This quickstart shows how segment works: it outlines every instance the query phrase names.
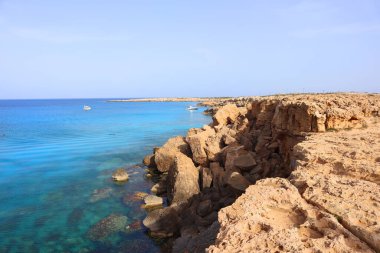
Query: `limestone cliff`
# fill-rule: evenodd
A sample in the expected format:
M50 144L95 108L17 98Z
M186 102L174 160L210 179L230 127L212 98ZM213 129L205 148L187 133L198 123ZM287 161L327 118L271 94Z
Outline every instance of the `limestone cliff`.
M176 237L173 247L174 252L288 252L380 252L380 246L380 118L380 95L368 94L322 94L308 95L304 94L248 98L219 102L214 112L213 123L200 129L190 129L185 138L178 137L164 145L154 158L159 171L163 172L163 179L156 187L160 187L162 195L166 192L171 201L168 207L149 213L144 223L155 235ZM154 159L150 155L147 160Z

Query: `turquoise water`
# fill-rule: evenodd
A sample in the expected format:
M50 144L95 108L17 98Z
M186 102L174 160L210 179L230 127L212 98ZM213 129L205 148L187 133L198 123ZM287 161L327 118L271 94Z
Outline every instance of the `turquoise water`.
M133 165L140 164L143 156L151 152L154 146L162 145L170 136L184 135L189 128L201 126L210 122L210 118L197 111L189 112L184 108L193 103L108 103L101 99L81 100L0 100L0 252L162 252L162 242L148 237L146 230L138 225L129 230L111 232L100 239L95 239L89 236L89 229L103 219L112 214L122 215L128 217L128 224L139 224L146 214L140 207L142 203L128 198L136 191L148 192L153 183L144 176L144 168ZM114 183L110 178L113 170L125 166L131 175L128 182L121 184ZM84 104L92 106L92 111L82 111Z

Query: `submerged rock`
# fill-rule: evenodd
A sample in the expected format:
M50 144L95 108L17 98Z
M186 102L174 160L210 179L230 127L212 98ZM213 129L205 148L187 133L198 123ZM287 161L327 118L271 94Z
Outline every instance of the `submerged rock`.
M87 233L87 234L90 239L95 241L102 240L114 233L122 231L125 231L126 226L128 222L128 218L125 216L117 214L111 214L111 215L103 219L91 227Z
M132 202L142 201L148 194L149 193L142 192L138 192L140 191L136 192L132 195L128 194L123 197L123 203L127 205L129 205L131 201Z
M96 202L103 199L110 197L113 190L111 189L113 188L105 188L101 189L98 189L94 190L91 196L90 201L92 203Z
M126 170L122 168L120 168L116 170L112 175L113 180L116 181L127 181L129 178L129 176Z
M129 232L134 232L142 229L142 224L140 220L136 220L134 221L128 225L127 224L126 230Z

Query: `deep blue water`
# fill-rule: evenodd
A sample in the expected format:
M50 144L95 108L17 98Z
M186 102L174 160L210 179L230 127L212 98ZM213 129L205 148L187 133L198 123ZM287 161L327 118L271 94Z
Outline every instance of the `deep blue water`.
M141 202L122 201L136 191L148 192L153 183L144 176L144 168L136 168L132 165L140 164L143 156L151 152L153 147L161 145L171 136L184 135L189 128L201 126L210 122L210 118L203 115L201 110L190 112L184 108L193 103L107 103L104 99L76 100L0 100L0 252L160 252L161 242L149 238L144 228L113 233L100 240L91 240L88 235L88 230L99 221L112 214L128 216L128 225L144 218L145 212L140 208ZM126 167L131 174L129 182L117 184L110 179L113 170L120 167ZM93 194L95 190L102 190L106 193L100 197ZM90 105L93 109L89 111L82 111L83 105Z

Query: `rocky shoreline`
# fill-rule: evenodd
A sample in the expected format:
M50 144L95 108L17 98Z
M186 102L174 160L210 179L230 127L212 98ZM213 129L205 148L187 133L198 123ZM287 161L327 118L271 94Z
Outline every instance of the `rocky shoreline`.
M213 102L211 103L227 100L231 99L229 98L206 98L208 97L201 98L187 97L185 98L147 98L127 99L119 99L107 100L107 102L199 102L203 103L203 102L207 103L208 102Z
M166 143L144 159L144 163L150 168L150 172L160 176L160 181L152 188L152 192L160 196L167 196L169 206L149 212L143 222L153 237L173 237L173 252L243 252L380 252L380 155L380 94L358 94L342 93L338 94L309 94L287 95L207 101L204 105L212 108L213 122L199 129L190 129L185 137L179 136L169 139Z

